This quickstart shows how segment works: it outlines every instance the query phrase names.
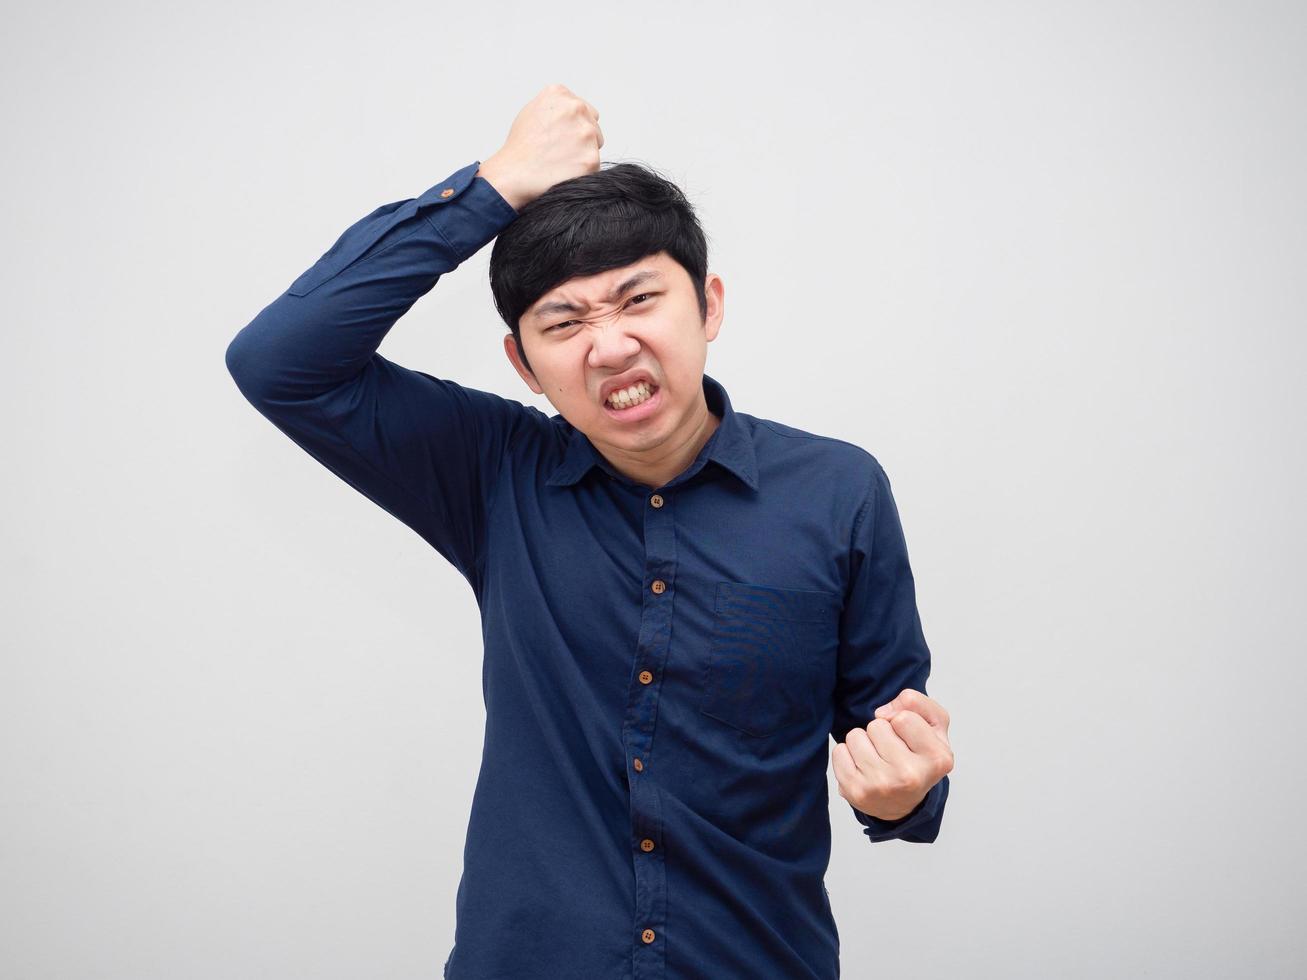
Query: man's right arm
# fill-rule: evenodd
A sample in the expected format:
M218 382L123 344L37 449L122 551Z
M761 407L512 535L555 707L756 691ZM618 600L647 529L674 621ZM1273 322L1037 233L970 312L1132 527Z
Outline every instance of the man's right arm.
M226 364L240 391L261 414L333 473L413 529L450 561L478 591L487 494L513 431L534 411L518 402L402 367L376 352L394 323L441 278L495 237L518 214L489 181L477 174L480 161L475 161L415 198L383 205L347 228L333 246L235 336L226 350Z

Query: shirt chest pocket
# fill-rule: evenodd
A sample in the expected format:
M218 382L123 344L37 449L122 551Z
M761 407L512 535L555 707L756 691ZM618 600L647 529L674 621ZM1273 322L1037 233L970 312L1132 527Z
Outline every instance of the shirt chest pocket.
M719 582L716 588L712 630L704 668L700 712L754 736L766 736L799 721L812 719L822 698L829 695L837 652L840 596L828 592L786 589L739 582Z

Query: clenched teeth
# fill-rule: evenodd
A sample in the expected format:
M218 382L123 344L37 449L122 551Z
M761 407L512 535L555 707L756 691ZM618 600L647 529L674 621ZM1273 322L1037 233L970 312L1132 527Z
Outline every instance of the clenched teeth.
M607 403L613 408L629 408L646 400L652 395L652 389L645 381L641 381L630 387L613 392L608 396Z

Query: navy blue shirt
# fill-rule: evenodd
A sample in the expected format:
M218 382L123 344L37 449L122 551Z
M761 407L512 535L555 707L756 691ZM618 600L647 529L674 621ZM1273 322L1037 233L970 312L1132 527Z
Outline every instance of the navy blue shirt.
M396 364L377 352L383 337L413 303L516 218L516 212L477 171L477 160L413 199L386 204L361 219L230 341L225 360L238 388L259 412L333 473L414 530L465 577L480 608L483 630L484 749L464 849L454 942L444 973L453 979L837 978L839 939L824 881L830 853L828 769L831 746L908 686L924 693L930 666L900 519L885 471L864 448L734 410L722 384L703 376L707 407L722 420L689 467L660 487L645 486L622 475L562 416ZM945 775L911 814L891 823L848 808L868 840L934 841L949 789Z

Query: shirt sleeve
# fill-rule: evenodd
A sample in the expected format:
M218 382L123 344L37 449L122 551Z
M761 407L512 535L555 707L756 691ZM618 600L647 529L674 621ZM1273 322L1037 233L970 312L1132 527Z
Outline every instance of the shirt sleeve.
M927 694L926 683L930 670L930 653L923 634L904 534L887 475L873 456L870 483L853 528L849 567L850 581L840 625L840 645L832 733L837 743L854 727L864 728L873 719L875 709L891 700L907 687ZM913 811L896 821L881 820L848 805L870 842L898 839L916 843L932 843L938 835L950 782L947 774L936 783Z
M239 390L256 410L329 470L418 533L461 572L479 595L488 495L515 431L533 410L518 402L403 367L376 352L392 325L445 274L470 257L517 217L515 211L477 171L476 160L417 197L384 205L349 226L329 249L229 341L225 362Z

